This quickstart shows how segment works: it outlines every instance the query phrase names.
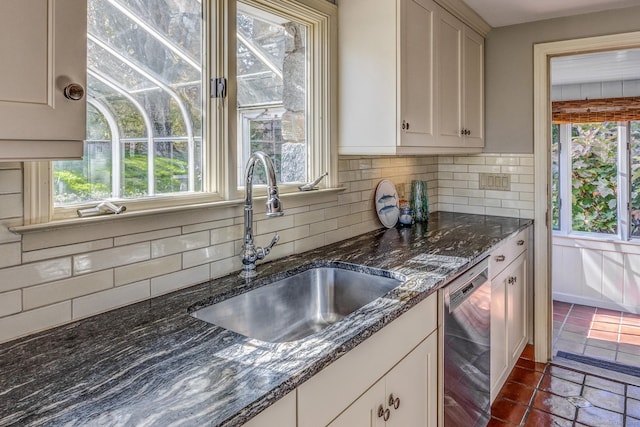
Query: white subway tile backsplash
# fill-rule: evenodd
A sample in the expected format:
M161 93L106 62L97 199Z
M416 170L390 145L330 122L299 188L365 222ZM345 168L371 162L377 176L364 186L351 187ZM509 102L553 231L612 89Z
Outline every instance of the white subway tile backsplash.
M93 241L58 247L33 251L23 252L23 262L30 262L53 258L85 253L113 247L113 239L102 239Z
M9 243L0 245L0 268L15 266L21 263L21 243Z
M291 242L296 240L308 237L310 234L310 226L309 224L287 229L278 232L280 239L280 243ZM261 245L265 245L269 243L272 237L268 235L260 238Z
M325 210L316 210L294 215L294 225L297 226L305 225L313 223L318 222L324 221L325 217Z
M150 297L149 279L139 282L110 289L90 295L77 298L72 300L73 308L72 312L74 320L108 311L115 308L127 305L147 299Z
M521 201L503 200L502 203L502 207L505 208L523 209L528 210L533 210L534 206L533 207L533 202L529 201Z
M501 166L491 165L470 165L469 168L469 172L478 173L501 173Z
M243 224L237 224L229 226L215 229L211 230L210 235L210 240L212 244L219 244L240 239L244 238L243 237Z
M242 267L241 260L239 256L233 256L235 257L220 260L210 263L210 278L213 279L224 276L230 274L234 272L238 272Z
M483 156L473 156L465 157L461 156L458 156L454 157L454 163L456 164L477 165L481 165L485 164L485 157Z
M30 286L65 278L71 276L71 258L62 258L60 259L48 260L4 269L0 269L0 292L23 288Z
M457 181L479 181L479 174L477 173L454 173L453 175L453 179Z
M193 233L151 241L151 257L154 258L179 253L186 251L208 246L210 243L210 233L206 231L200 231L202 232Z
M454 204L453 207L453 212L459 213L476 214L485 214L485 208L480 206L476 206L461 204Z
M65 302L28 311L24 311L20 313L2 318L0 318L0 343L8 340L54 327L71 321L71 301L65 301Z
M299 239L294 242L294 250L296 254L304 252L308 250L314 249L325 245L325 234L318 234L307 238Z
M0 318L6 316L17 313L22 311L22 290L15 290L10 292L0 293Z
M8 243L13 242L20 242L22 237L21 235L10 231L11 227L22 225L22 218L14 218L10 219L0 219L0 244ZM24 244L23 247L24 250Z
M130 283L136 282L171 273L178 271L183 268L181 254L175 254L170 256L152 259L150 260L115 268L114 273L115 286L119 286Z
M151 279L151 297L168 293L192 285L204 282L210 279L210 268L208 264L182 270L180 271Z
M329 231L336 230L338 227L338 218L332 218L318 223L310 224L309 231L310 235L312 236Z
M522 184L512 184L511 189L512 191L534 193L535 189L533 184L524 184L520 183Z
M97 273L80 276L36 286L28 287L23 289L23 305L25 310L47 305L71 299L77 297L90 294L113 287L114 283L114 276L112 270L106 270Z
M9 167L0 164L0 301L0 341L98 313L239 271L242 265L238 254L242 245L243 229L242 204L224 207L209 207L181 212L170 212L147 217L112 218L77 226L21 235L10 232L7 227L22 225L22 165L17 162ZM344 192L317 192L301 195L297 193L285 196L285 216L277 218L265 218L263 202L254 204L256 244L266 246L276 230L282 239L270 255L270 259L289 256L355 236L382 227L374 211L373 196L380 179L388 179L395 183L400 195L408 199L411 179L427 180L430 210L528 217L533 217L533 155L511 155L481 154L460 156L388 157L344 156L338 159L338 177ZM511 191L479 191L479 172L500 173L504 171L511 175ZM23 323L12 332L2 326Z
M114 240L114 246L121 246L153 240L171 237L176 236L181 234L181 228L177 227L149 232L132 234L125 236L116 237Z
M438 172L468 172L470 167L466 164L444 164L438 166Z
M201 231L205 231L224 228L234 225L234 218L228 218L222 220L212 221L195 224L184 226L182 228L182 234L188 234L193 233Z
M0 219L22 218L23 214L22 194L5 194L0 196Z
M491 199L510 200L519 200L519 193L517 192L490 190L485 190L485 195L486 197Z
M229 242L218 245L210 246L208 247L182 253L183 261L183 268L189 268L208 263L213 262L220 259L229 258L235 255L235 247L234 242Z
M530 166L501 166L501 173L522 174L533 175L534 173L534 168Z
M256 222L254 230L256 235L269 234L282 230L293 227L294 225L294 216L287 216L286 214L282 216L270 218L264 217L260 220Z
M145 242L132 245L97 251L85 254L73 256L73 262L74 274L78 275L134 263L146 260L150 258L150 242Z
M339 205L343 205L353 203L360 202L362 198L360 193L356 192L357 193L350 193L340 194L338 197L338 203Z
M500 216L509 217L515 217L515 218L519 217L519 210L517 209L500 208L486 207L484 212L488 215Z
M10 170L0 170L0 194L17 193L22 193L22 170Z

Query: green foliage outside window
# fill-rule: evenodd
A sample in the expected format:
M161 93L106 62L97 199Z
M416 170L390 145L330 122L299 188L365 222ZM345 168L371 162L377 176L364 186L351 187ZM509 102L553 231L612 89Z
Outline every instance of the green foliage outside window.
M618 150L617 123L611 122L604 123L572 124L571 156L572 160L572 229L578 231L615 234L617 230L617 162Z

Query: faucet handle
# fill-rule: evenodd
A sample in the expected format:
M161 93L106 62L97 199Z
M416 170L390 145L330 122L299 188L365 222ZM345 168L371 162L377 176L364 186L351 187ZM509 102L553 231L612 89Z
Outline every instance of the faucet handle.
M271 250L278 242L280 237L279 236L276 232L270 243L265 249L264 247L265 255L265 256L268 255L268 254Z
M257 254L257 259L261 260L265 258L270 252L272 248L276 245L280 238L278 234L276 233L272 239L272 240L269 245L264 248L260 247L256 248Z

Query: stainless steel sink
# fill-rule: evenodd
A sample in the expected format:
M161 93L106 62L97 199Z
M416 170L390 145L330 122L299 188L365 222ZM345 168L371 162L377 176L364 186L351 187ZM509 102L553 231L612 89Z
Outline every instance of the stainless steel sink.
M269 342L285 342L298 340L317 332L338 321L349 314L400 285L404 280L384 276L382 271L371 274L334 267L316 267L252 290L245 293L195 311L192 316L249 337Z

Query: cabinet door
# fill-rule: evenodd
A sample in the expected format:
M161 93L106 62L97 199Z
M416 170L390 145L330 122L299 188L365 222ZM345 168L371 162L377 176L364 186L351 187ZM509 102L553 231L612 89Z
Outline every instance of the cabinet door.
M435 94L433 65L434 61L434 14L437 6L431 0L402 0L401 7L401 109L400 115L401 123L401 131L400 146L432 146L437 143L436 139L435 128L437 121L434 116L434 106Z
M463 23L445 11L440 11L437 16L437 34L438 46L437 50L438 78L439 91L438 96L438 132L441 145L456 147L462 146L463 142L461 133L462 125L462 87L461 83L462 73L462 45Z
M387 408L383 404L385 389L384 378L376 383L366 392L354 402L334 420L329 425L329 427L382 427L386 425L382 416L381 418L378 413L380 407Z
M73 146L79 149L82 156L82 142L85 138L86 116L86 101L84 96L78 100L67 99L64 94L65 87L73 82L86 88L86 2L77 0L1 0L0 5L0 55L5 59L0 67L0 140L11 141L37 140L44 141L80 141ZM11 153L2 155L11 158ZM9 146L8 142L2 145Z
M244 427L296 427L296 392L292 392L278 401L248 422L244 424Z
M509 268L509 276L507 280L507 327L508 356L511 361L515 361L519 356L526 344L527 338L527 307L526 298L527 294L526 277L526 255L526 251L517 258Z
M390 427L437 427L437 333L433 333L404 359L391 371L386 375L386 393L385 402L391 413L386 425Z
M504 272L491 280L491 368L490 372L491 384L491 402L496 397L506 377L508 368L507 355L506 292L507 278L510 271L502 271Z
M465 28L463 36L464 41L463 48L464 99L463 126L466 131L464 139L464 143L466 147L484 147L484 116L483 112L484 108L484 79L483 75L484 69L483 61L484 55L484 39L478 34L469 28Z

